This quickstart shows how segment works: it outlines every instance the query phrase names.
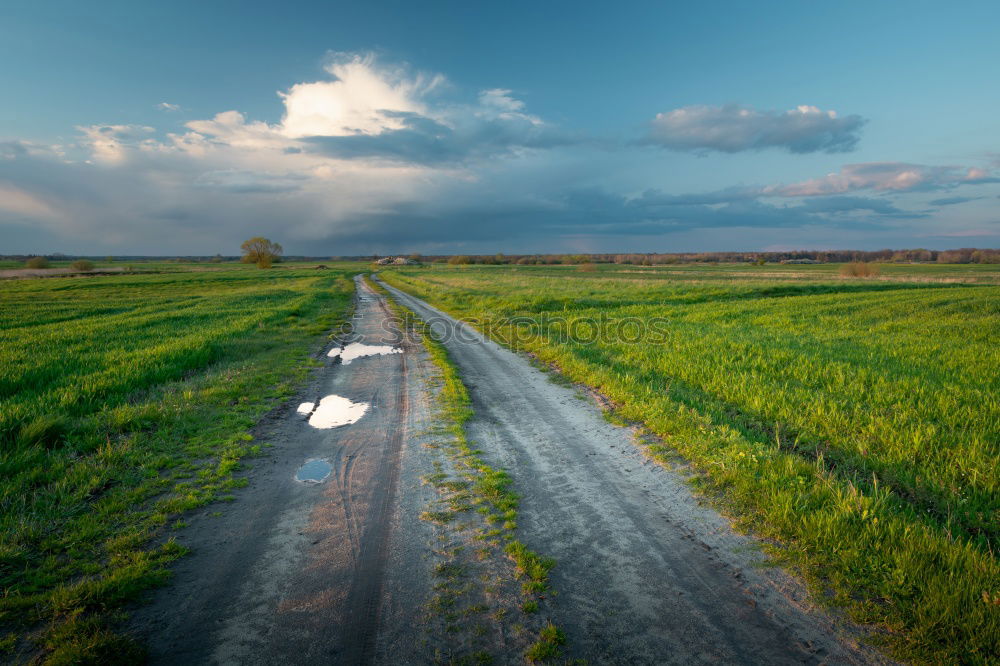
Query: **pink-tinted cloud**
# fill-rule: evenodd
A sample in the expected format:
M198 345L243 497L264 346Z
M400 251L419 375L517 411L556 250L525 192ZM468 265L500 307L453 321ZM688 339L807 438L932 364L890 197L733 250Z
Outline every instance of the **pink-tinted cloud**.
M846 165L837 172L822 177L788 185L769 186L762 191L764 195L793 197L843 194L860 190L891 191L933 190L964 184L1000 182L1000 178L983 169L951 166L933 166L896 162L872 162Z

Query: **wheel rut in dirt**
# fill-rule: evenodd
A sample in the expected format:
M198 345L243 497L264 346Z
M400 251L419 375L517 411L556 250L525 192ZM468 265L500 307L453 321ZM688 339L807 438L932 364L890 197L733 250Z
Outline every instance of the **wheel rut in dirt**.
M251 462L248 488L234 492L235 501L225 506L215 505L193 515L190 526L176 534L179 542L194 551L175 565L173 583L155 593L150 604L134 609L131 628L148 645L152 663L238 663L242 664L315 663L368 664L375 660L386 569L393 532L402 451L408 444L414 419L428 416L411 413L411 402L427 388L410 380L408 353L375 353L353 357L349 364L328 357L301 396L303 412L296 412L297 399L272 415L257 428L256 439L271 444L264 457ZM384 301L359 280L352 336L374 345L399 345L403 339L392 327ZM335 427L310 425L310 416L329 395L370 406L360 418ZM321 482L297 482L296 475L309 460L323 460L332 470Z
M369 490L373 498L372 507L366 518L365 536L359 547L355 573L346 604L351 611L347 616L342 635L344 663L366 664L371 662L375 651L383 579L387 560L389 535L400 465L399 459L403 436L401 427L390 430L384 452L372 477L377 483ZM394 402L398 405L399 423L406 423L408 411L408 396L403 388L407 374L407 363L404 355L400 360L402 380L396 387ZM345 502L345 507L349 507L351 502ZM350 479L349 468L346 477Z

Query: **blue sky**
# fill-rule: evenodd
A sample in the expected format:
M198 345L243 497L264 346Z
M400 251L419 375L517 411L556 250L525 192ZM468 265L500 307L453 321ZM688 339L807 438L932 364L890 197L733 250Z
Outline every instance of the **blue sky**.
M0 2L0 211L0 252L135 253L234 253L243 237L265 233L282 242L291 253L761 250L779 248L1000 246L1000 86L998 81L1000 5L991 2L689 3L436 3L46 2Z

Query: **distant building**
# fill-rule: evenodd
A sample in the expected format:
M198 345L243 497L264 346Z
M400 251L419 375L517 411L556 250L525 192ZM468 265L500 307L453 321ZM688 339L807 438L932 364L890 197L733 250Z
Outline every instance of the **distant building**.
M817 264L824 263L813 259L787 259L780 262L782 264Z
M419 263L402 256L396 257L386 257L379 259L374 263L377 265L415 265Z

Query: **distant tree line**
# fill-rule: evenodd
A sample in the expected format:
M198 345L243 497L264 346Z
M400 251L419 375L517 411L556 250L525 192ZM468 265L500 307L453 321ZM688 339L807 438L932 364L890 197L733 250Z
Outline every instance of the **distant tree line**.
M944 250L917 249L884 249L872 251L850 250L814 251L744 252L653 253L601 254L541 254L519 255L492 254L484 255L408 255L411 261L458 264L532 265L595 264L658 265L692 263L778 263L784 261L804 261L826 263L847 263L852 262L992 264L1000 264L1000 249L963 248ZM97 259L105 261L173 261L187 263L198 262L213 263L246 260L246 254L239 256L208 255L171 257L143 255L128 255L113 257L96 257L55 253L44 255L0 255L0 259L24 262L38 257L54 261L71 261L77 259ZM366 261L380 259L379 255L329 256L278 255L273 256L273 261Z
M931 250L919 248L898 250L886 249L872 251L850 250L819 251L740 252L658 253L603 254L455 255L423 256L422 260L426 262L457 264L488 264L547 265L601 263L608 264L659 265L693 263L778 263L784 261L804 261L826 263L871 262L898 263L921 263L1000 264L1000 249L965 248L950 250Z

